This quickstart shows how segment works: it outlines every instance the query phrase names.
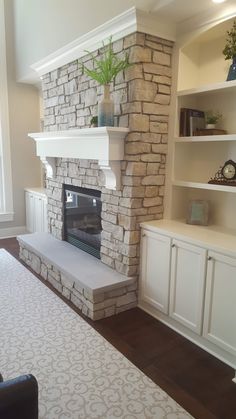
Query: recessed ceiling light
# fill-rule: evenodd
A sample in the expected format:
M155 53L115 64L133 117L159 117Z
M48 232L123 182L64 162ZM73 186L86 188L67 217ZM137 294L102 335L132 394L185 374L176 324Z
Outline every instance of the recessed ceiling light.
M226 1L227 0L212 0L213 3L222 3Z

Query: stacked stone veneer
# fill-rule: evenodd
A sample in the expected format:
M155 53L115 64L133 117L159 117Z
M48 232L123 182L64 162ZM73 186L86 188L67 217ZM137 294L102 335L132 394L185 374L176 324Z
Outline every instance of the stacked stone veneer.
M130 131L125 140L125 155L122 164L122 186L120 191L112 191L102 187L103 180L96 161L69 159L57 159L57 169L55 179L47 181L49 230L57 238L63 239L62 183L102 190L102 222L101 261L127 276L137 276L139 268L140 222L162 218L165 178L171 79L171 64L172 42L142 33L135 33L113 43L114 50L120 57L127 53L132 66L117 76L115 81L111 86L111 92L115 102L115 122L117 126L129 127ZM44 101L44 126L47 131L89 127L91 117L97 114L97 104L102 95L102 87L84 75L77 60L44 76L42 82ZM87 55L83 60L87 66L92 67L91 57ZM98 50L94 55L99 55Z
M116 314L134 307L137 305L137 280L134 278L129 280L129 284L123 285L121 284L114 289L98 291L95 293L83 284L76 282L63 273L44 258L36 254L23 243L19 239L20 249L20 258L38 274L39 274L55 288L60 293L67 299L71 301L75 306L81 310L83 314L94 320L96 320Z

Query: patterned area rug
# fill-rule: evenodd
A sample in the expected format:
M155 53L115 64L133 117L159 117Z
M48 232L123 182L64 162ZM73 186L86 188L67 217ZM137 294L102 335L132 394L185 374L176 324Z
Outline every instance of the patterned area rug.
M31 373L35 375L39 384L39 401L40 419L90 419L94 418L109 419L117 418L128 419L148 418L163 419L188 419L192 417L111 345L78 315L30 272L2 248L0 254L0 334L1 338L0 353L0 371L5 379L12 378L25 373Z

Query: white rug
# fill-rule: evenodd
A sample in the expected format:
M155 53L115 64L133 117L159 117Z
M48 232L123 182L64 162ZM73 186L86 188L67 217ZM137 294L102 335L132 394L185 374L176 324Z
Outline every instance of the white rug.
M12 378L25 373L31 373L35 375L39 384L39 401L40 419L90 419L94 418L109 419L117 418L128 419L146 418L165 419L188 419L192 417L163 391L131 363L58 297L6 251L1 249L0 256L0 371L5 379Z

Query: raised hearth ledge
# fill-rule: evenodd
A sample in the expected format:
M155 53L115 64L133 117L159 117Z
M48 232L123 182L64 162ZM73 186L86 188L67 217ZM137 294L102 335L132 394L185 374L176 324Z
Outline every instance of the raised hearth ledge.
M99 167L103 171L105 178L104 186L109 189L119 190L121 173L120 168L120 163L124 157L124 139L129 131L129 128L117 127L100 127L96 128L76 129L70 130L33 133L27 135L36 141L36 153L41 159L46 169L48 177L53 178L55 174L55 158L73 158L91 160L98 160Z
M64 241L59 240L46 233L34 233L19 236L17 237L20 247L20 258L38 274L39 274L46 280L64 296L79 308L87 316L94 320L110 316L137 306L137 279L134 277L127 277L115 271L107 266L97 259L72 245Z

